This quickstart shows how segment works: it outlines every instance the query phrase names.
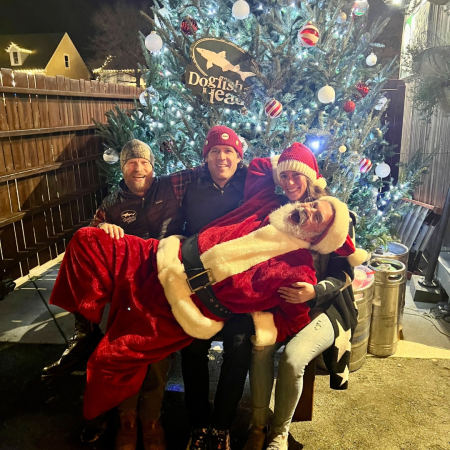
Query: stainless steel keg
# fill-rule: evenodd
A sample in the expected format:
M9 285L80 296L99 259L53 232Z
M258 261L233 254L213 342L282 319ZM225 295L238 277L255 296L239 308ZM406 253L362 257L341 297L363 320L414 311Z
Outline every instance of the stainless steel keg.
M389 356L395 353L397 347L399 326L399 314L406 284L406 267L402 262L386 258L376 258L369 261L369 268L375 272L375 280L374 293L372 305L372 315L368 348L369 353L379 356Z

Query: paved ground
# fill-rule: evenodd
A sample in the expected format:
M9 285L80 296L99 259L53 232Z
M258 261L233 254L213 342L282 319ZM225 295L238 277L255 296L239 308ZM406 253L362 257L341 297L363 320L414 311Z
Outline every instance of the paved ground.
M395 450L450 449L450 324L432 319L426 312L434 305L413 303L411 298L407 298L403 327L404 336L394 357L382 359L369 357L362 368L350 375L350 388L346 391L332 391L328 386L329 378L319 370L316 379L313 421L294 424L291 429L290 449L334 449ZM56 276L57 267L53 267L24 284L0 302L0 450L65 449L87 449L78 442L78 435L83 424L81 415L84 372L79 372L45 385L40 382L40 368L59 357L72 333L73 318L64 311L48 305L47 301ZM164 404L162 421L167 432L170 450L181 450L185 448L189 431L187 418L183 403L183 387L178 359L173 369ZM250 397L247 385L232 434L232 450L240 450L244 444L250 413ZM220 345L210 354L212 386L217 382L221 358ZM99 450L114 449L114 424L105 442L93 447Z

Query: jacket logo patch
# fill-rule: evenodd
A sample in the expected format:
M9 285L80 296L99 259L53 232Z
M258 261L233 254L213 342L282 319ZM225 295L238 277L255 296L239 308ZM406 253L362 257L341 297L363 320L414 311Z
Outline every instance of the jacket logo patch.
M136 217L137 215L136 211L132 210L126 210L121 213L121 215L123 222L128 223L130 223L136 221Z

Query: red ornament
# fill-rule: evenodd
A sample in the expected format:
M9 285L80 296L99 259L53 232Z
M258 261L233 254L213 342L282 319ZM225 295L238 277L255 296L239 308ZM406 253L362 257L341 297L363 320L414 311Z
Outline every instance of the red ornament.
M188 17L190 18L183 19L182 23L181 24L181 29L184 34L190 36L195 32L198 30L198 25L194 18ZM189 20L190 20L191 26L190 28L189 24Z
M298 41L302 47L314 47L319 39L319 31L310 21L308 23L299 29L298 36Z
M359 100L362 98L366 97L369 92L369 88L367 84L363 82L358 82L355 86L356 89L358 90L359 94L355 94L353 97L357 100Z
M372 167L372 163L370 159L364 157L364 158L361 159L359 163L359 169L361 173L365 173L369 171Z
M278 101L274 99L267 101L265 105L265 111L268 116L272 118L278 118L282 113L283 108L282 104Z
M348 100L343 106L343 110L348 113L350 113L354 111L356 106L354 102L350 100Z

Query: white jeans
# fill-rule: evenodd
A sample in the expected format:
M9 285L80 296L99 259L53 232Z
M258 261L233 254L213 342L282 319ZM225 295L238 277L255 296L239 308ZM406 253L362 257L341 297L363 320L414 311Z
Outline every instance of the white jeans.
M287 342L279 363L275 395L275 401L273 431L277 434L287 435L294 411L302 393L304 369L309 362L332 345L334 341L334 333L332 325L328 317L322 313L296 335ZM252 424L263 427L267 424L269 413L269 407L274 377L274 353L286 343L278 343L274 345L265 347L263 351L253 351L250 372L250 380L253 412Z

